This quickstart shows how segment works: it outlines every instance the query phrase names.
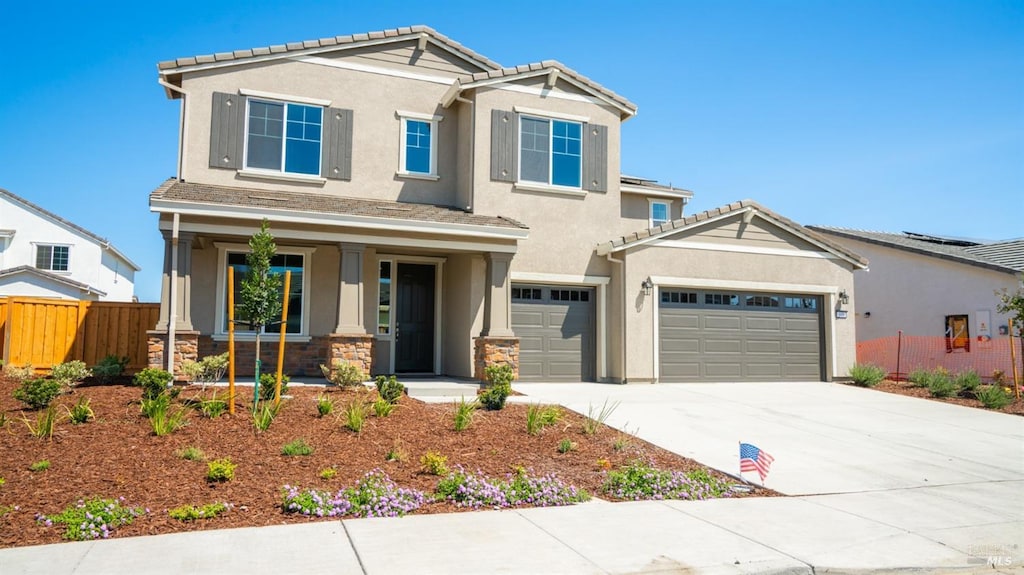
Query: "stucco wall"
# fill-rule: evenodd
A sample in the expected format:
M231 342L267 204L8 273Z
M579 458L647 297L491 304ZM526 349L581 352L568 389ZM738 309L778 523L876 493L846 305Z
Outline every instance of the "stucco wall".
M999 300L995 292L1004 288L1012 291L1018 286L1019 276L855 240L844 238L834 239L870 259L870 270L856 272L854 277L858 301L858 312L856 317L858 340L865 341L888 336L895 336L900 329L907 335L944 337L945 315L968 315L970 335L975 339L979 328L976 311L989 311L991 318L990 335L997 336L999 325L1007 325L1007 316L996 313L996 306Z

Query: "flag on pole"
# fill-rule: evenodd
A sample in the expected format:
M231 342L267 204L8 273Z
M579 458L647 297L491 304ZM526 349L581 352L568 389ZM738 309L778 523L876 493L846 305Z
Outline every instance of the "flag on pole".
M759 475L763 484L774 458L766 452L751 444L740 442L740 472L745 472L756 471Z

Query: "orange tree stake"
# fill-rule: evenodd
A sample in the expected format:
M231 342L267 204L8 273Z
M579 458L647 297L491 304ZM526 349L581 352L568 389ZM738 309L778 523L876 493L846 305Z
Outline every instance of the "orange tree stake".
M1009 334L1010 356L1011 362L1013 383L1015 392L1015 397L1018 401L1020 398L1020 387L1018 383L1018 376L1017 365L1015 355L1015 346L1014 325L1013 318L1008 319ZM1022 338L1022 343L1024 343L1024 338ZM1022 350L1024 350L1024 346L1022 346Z
M234 270L233 266L229 266L227 283L228 287L228 343L229 365L228 377L229 381L229 414L235 414L235 364L234 331Z
M280 331L279 346L276 377L276 385L274 399L275 405L280 403L280 395L282 380L283 363L285 348L285 344L289 298L291 274L291 270L286 270L284 281L284 293L282 309L282 318Z

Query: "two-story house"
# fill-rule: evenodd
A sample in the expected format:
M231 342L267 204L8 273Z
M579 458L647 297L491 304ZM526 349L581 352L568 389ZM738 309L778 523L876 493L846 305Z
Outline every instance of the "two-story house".
M132 301L134 296L134 276L141 268L107 240L31 202L4 189L0 189L0 296L24 296L101 301Z
M852 270L867 265L860 257L748 200L686 218L682 212L691 192L620 173L621 124L638 111L631 101L554 60L505 68L427 27L417 26L160 62L159 80L169 98L181 101L178 174L150 194L166 243L161 319L151 338L151 349L159 350L171 339L180 357L225 350L228 291L238 292L249 237L266 217L278 242L275 269L292 271L287 328L286 371L292 375L319 374L318 365L339 357L359 363L370 372L480 377L485 364L508 361L523 380L639 381L825 379L844 373L854 356L854 323L835 318L853 287ZM242 334L239 367L251 366L252 334ZM265 361L273 361L277 346L265 346ZM163 365L163 352L155 351L150 363ZM227 285L228 267L234 267L234 285Z

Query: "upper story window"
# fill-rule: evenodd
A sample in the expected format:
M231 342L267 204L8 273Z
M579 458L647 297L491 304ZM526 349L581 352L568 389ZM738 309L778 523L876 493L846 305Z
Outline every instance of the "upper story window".
M401 123L400 175L427 177L431 179L437 179L437 124L443 117L399 111L398 113Z
M578 122L525 116L520 117L520 164L519 179L523 181L575 188L581 188L582 168L582 124Z
M668 223L671 219L670 214L670 202L650 200L649 215L649 227L652 228Z
M320 175L323 108L318 106L258 100L249 98L248 105L246 168L316 176Z
M36 245L36 269L54 271L69 271L69 246L51 245Z

